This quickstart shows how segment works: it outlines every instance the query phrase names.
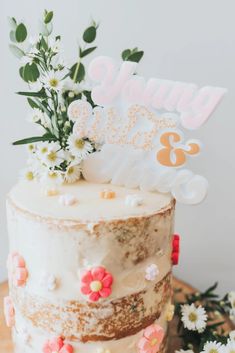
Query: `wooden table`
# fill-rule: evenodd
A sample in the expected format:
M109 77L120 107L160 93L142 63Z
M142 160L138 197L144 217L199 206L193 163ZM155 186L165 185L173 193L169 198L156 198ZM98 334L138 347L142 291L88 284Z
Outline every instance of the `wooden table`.
M5 326L5 320L3 315L2 304L3 297L7 295L8 289L7 283L0 284L0 353L13 353L13 348L11 340L10 329ZM180 341L177 335L176 328L176 323L173 319L170 326L170 335L169 352L174 352L180 345ZM174 282L173 284L175 289L182 288L182 292L178 294L178 300L183 300L183 296L188 293L192 293L196 290L184 282L174 278ZM228 319L224 319L227 321L223 328L227 331L229 331L234 328L231 323Z

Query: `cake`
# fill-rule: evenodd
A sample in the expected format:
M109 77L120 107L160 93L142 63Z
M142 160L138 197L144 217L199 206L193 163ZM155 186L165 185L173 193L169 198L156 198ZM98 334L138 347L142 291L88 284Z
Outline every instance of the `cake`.
M9 193L7 204L10 247L9 268L11 268L10 279L10 296L12 300L15 314L15 323L13 333L16 353L40 353L47 340L61 337L72 346L74 353L92 352L133 353L137 352L137 347L147 328L162 328L165 334L160 347L160 352L166 351L168 322L171 318L172 276L172 252L175 200L168 194L164 194L136 191L122 187L90 183L83 181L74 184L61 186L58 195L48 197L37 183L19 183ZM81 291L83 274L101 267L112 276L111 293L105 298L100 297L97 301L92 301ZM68 206L60 201L63 196L74 195L76 203ZM115 198L101 198L102 191L111 189L115 194ZM18 272L22 265L27 274L24 278L23 283L19 282ZM129 201L139 199L138 204Z
M53 11L44 11L38 36L28 39L28 31L25 25L11 18L10 49L22 61L19 72L29 91L17 92L26 97L32 111L31 121L42 129L41 134L15 141L13 145L27 145L28 155L27 167L21 172L21 179L10 192L7 199L7 208L10 249L7 263L9 278L9 294L4 300L6 324L12 328L15 353L161 353L167 350L169 324L175 311L172 302L172 266L177 264L179 259L179 235L174 233L174 210L176 201L187 204L198 204L207 195L208 181L203 177L185 168L187 160L200 154L202 147L199 140L184 138L183 130L197 129L205 123L227 90L219 87L208 87L199 88L194 84L151 78L147 80L137 74L138 64L145 53L137 48L123 50L121 63L106 56L95 57L85 68L84 57L94 52L98 25L93 21L83 34L79 50L79 59L70 67L60 57L61 36L53 34Z

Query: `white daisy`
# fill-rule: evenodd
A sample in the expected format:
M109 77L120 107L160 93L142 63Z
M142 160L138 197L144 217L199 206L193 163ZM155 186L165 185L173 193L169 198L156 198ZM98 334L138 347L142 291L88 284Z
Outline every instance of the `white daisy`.
M69 165L66 170L64 177L66 182L69 183L73 183L78 180L80 179L81 171L81 169L79 165Z
M203 348L203 352L208 353L222 353L222 351L223 345L222 347L221 343L214 341L210 341L206 342L206 343Z
M49 187L54 187L58 185L61 185L63 182L64 181L63 172L54 170L50 170L46 169L46 171L41 175L40 182L45 185Z
M64 92L69 91L71 91L75 93L76 94L78 94L81 90L81 88L79 84L74 82L71 78L67 78L63 83L63 88L62 88Z
M88 154L92 152L93 148L90 142L83 139L82 139L75 134L71 134L68 139L69 151L76 157L80 158L80 160L82 160L86 158Z
M36 145L32 143L31 144L27 144L26 146L27 150L29 153L30 154L32 154L36 152Z
M223 349L223 353L235 353L235 341L233 341L229 340L227 344L225 345Z
M228 296L229 301L231 305L232 309L235 309L235 291L233 291L229 293Z
M60 144L57 142L51 142L49 143L42 143L40 147L39 148L39 157L42 161L43 163L49 167L53 167L58 166L64 161L64 156L65 158L64 152L61 148Z
M44 114L40 109L36 108L35 107L28 117L28 121L33 123L37 123L45 120L44 115Z
M29 167L28 167L24 169L20 172L20 176L22 180L27 181L31 181L35 180L36 176L34 171L33 168Z
M207 315L205 310L202 306L197 307L193 304L190 305L186 304L181 306L182 319L181 319L183 323L185 328L189 330L198 331L202 332L205 328L206 327Z
M48 272L43 272L40 279L40 285L44 288L49 291L54 291L56 288L58 283L56 277L52 274L46 273Z
M64 74L62 71L57 71L51 70L42 78L42 82L45 86L47 88L58 92L62 89L63 85L62 78L63 80Z
M235 330L234 330L230 332L229 335L230 340L235 342Z

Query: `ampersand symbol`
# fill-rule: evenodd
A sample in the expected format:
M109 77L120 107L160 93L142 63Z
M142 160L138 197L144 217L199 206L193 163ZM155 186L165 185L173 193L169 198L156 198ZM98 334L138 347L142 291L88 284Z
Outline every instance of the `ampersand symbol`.
M182 142L182 138L178 132L173 131L169 131L162 134L160 138L160 143L165 147L158 151L156 157L159 163L165 166L172 167L177 167L183 165L186 161L186 155L197 155L200 151L200 147L199 143L191 141L187 141L184 145Z

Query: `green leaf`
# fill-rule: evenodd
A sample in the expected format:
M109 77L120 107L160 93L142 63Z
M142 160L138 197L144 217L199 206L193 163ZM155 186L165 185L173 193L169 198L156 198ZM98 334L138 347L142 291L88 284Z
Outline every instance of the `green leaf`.
M22 50L15 45L14 44L10 44L9 47L10 50L13 54L14 55L18 58L20 59L21 58L26 54L22 51L24 50Z
M83 39L86 43L90 43L94 41L96 37L96 28L97 27L91 26L85 30L83 34Z
M143 51L140 51L133 53L129 56L127 60L130 61L138 63L142 58L144 54L144 52Z
M42 90L38 92L25 92L19 91L21 92L15 92L19 95L25 96L27 97L31 97L44 98L46 97L45 92Z
M16 39L15 35L15 31L13 30L11 30L9 36L10 36L10 40L15 43L17 42Z
M36 142L45 141L51 141L56 140L55 136L54 136L50 134L45 134L42 136L36 136L23 139L13 142L13 145L22 145Z
M51 12L47 12L44 18L44 23L46 24L50 23L53 18L53 11L49 11Z
M27 100L29 104L31 107L31 108L36 109L34 108L40 109L40 108L36 102L32 99L31 98L27 98Z
M37 65L34 63L30 64L26 64L24 67L20 68L20 75L23 79L24 81L29 82L36 82L40 75Z
M85 75L85 68L83 64L81 63L77 63L73 65L70 70L70 78L74 80L75 83L80 82L84 79Z
M127 49L123 51L121 55L123 60L126 61L131 54L131 50L129 49Z
M22 23L21 23L17 26L16 30L15 35L17 42L22 43L20 42L24 42L27 37L27 30L24 24Z
M97 47L95 47L97 46L93 47L83 50L82 51L80 47L80 58L82 58L88 55L94 51Z

